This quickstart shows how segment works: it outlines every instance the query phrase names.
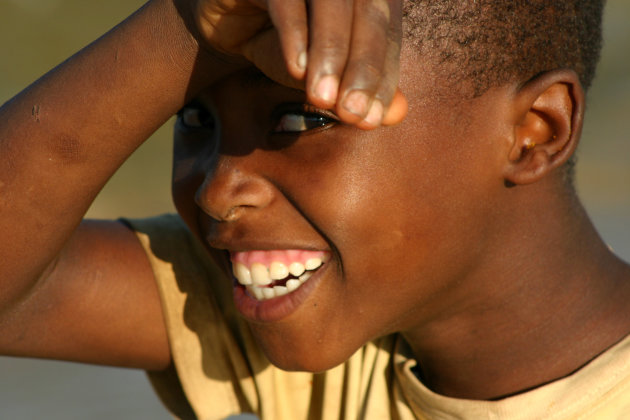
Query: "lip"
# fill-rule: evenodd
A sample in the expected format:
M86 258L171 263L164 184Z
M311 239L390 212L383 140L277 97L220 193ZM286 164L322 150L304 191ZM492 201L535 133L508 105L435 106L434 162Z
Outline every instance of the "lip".
M327 243L321 241L292 239L290 242L270 239L265 241L261 240L243 239L223 239L214 235L201 235L206 245L213 249L223 251L227 254L235 252L245 252L255 250L263 251L282 250L295 250L316 251L331 252Z
M282 296L262 301L258 301L247 293L244 286L239 284L237 280L233 277L233 297L236 308L246 319L252 322L259 322L263 323L280 321L293 313L304 303L317 287L327 271L331 261L321 266L302 286L292 292Z

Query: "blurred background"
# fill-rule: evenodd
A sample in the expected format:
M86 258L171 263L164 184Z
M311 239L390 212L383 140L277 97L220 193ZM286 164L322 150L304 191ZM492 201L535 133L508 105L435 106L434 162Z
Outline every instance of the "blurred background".
M623 259L630 261L630 132L630 2L623 0L608 0L605 20L605 43L598 75L589 96L586 123L578 155L577 186L584 203L603 237ZM0 419L148 419L170 419L154 395L143 373L134 370L99 367L70 363L0 357ZM98 2L79 0L0 0L0 104L5 102L42 74L103 33L143 4L142 0L113 0ZM170 199L170 147L172 120L156 133L121 169L110 181L89 211L89 217L106 218L146 216L174 211Z

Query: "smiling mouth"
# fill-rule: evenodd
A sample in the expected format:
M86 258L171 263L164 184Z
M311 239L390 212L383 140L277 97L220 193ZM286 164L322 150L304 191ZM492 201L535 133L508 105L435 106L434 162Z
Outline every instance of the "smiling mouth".
M230 257L234 276L240 285L244 286L250 296L259 301L267 300L286 295L298 289L318 270L330 259L330 253L323 251L291 250L273 250L271 251L257 251L231 252Z

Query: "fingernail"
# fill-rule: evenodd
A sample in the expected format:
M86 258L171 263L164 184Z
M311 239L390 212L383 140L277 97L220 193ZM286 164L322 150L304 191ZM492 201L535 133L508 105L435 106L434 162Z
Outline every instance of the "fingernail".
M307 53L304 51L300 53L297 60L297 65L300 70L305 70L307 65Z
M368 113L364 120L367 123L372 126L377 127L381 125L383 117L383 106L381 102L376 98L372 103L372 104Z
M332 75L326 75L321 78L317 83L315 90L316 96L326 102L331 103L335 103L336 99L338 88L339 83L336 77Z
M345 98L343 102L344 108L350 112L358 116L362 117L366 115L368 111L368 107L369 99L363 92L356 90L349 93Z

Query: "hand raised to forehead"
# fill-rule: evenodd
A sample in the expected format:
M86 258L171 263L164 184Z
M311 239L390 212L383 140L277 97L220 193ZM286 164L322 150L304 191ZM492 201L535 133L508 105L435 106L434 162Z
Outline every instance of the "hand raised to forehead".
M203 44L218 51L232 55L245 57L269 77L280 83L305 90L308 101L318 107L334 110L343 122L367 129L400 122L406 114L406 99L397 89L399 73L399 57L401 37L401 0L263 0L196 0L193 16Z

